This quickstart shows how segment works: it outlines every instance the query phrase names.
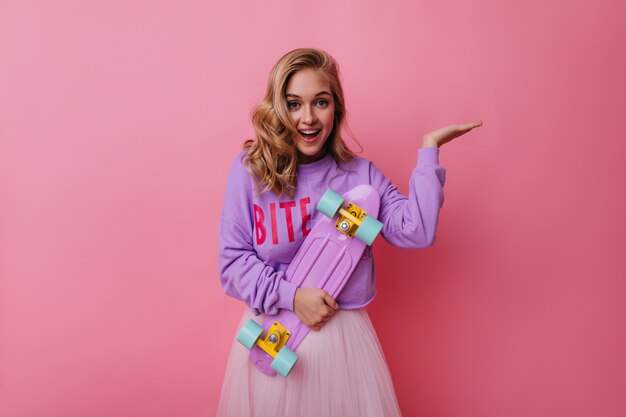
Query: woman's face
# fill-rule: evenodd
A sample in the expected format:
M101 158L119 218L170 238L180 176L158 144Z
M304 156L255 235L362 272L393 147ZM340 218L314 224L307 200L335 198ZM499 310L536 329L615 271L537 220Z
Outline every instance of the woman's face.
M292 75L287 85L286 93L287 107L299 133L296 139L296 145L298 152L298 163L305 163L312 162L324 157L324 145L333 128L335 108L330 84L316 69L308 68L297 72Z

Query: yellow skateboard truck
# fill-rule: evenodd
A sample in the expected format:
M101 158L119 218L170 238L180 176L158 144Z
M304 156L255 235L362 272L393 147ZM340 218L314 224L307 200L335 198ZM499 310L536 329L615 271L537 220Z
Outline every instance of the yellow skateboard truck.
M339 217L335 225L336 229L350 238L353 238L357 230L363 222L363 220L368 214L367 212L351 202L345 208L341 207L338 211Z
M264 351L270 355L275 358L280 350L281 350L289 338L291 334L291 332L277 321L275 321L272 326L268 331L264 339L257 340L256 344Z
M291 371L298 359L297 355L287 346L285 345L291 335L291 331L275 320L262 340L263 328L253 320L249 320L240 331L236 339L254 353L256 351L253 348L257 347L272 358L270 365L271 369L266 369L262 366L263 358L254 361L256 367L260 366L265 373L274 372L278 373L285 378Z

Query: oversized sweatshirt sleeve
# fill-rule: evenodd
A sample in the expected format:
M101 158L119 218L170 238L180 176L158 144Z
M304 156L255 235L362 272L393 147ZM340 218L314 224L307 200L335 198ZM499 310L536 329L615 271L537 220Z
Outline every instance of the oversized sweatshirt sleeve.
M434 147L426 147L418 150L418 162L410 177L408 197L399 192L394 184L371 162L370 167L370 181L373 186L378 189L381 196L381 204L379 219L383 224L382 235L392 245L403 248L423 248L432 245L435 239L439 212L444 200L443 187L445 180L445 169L439 165L438 160L439 149Z
M286 309L293 310L293 302L297 286L285 280L284 272L276 270L262 261L255 250L253 243L254 223L252 205L252 188L250 175L240 161L238 156L233 163L228 176L223 209L220 220L218 263L220 280L225 293L246 303L252 310L255 315L264 314L277 314L280 309Z

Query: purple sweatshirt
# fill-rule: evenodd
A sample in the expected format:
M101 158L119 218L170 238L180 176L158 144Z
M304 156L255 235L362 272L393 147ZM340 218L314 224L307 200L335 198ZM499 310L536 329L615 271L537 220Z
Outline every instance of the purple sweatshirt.
M381 234L392 245L403 248L422 248L430 246L434 242L439 211L443 201L444 168L438 164L438 148L421 148L418 153L418 164L411 174L409 196L402 195L385 175L369 160L359 157L348 163L338 166L330 154L315 162L297 166L297 190L292 198L285 195L279 197L271 190L259 196L254 189L257 183L242 163L245 152L240 152L232 163L228 177L220 227L218 263L221 282L226 294L245 302L255 314L277 314L280 308L292 310L297 286L285 280L285 272L305 237L323 214L316 211L316 205L328 187L341 194L358 185L369 184L377 189L381 197L381 205L378 219L384 224ZM367 247L352 276L336 300L342 309L356 309L369 304L376 294L374 268L371 247Z

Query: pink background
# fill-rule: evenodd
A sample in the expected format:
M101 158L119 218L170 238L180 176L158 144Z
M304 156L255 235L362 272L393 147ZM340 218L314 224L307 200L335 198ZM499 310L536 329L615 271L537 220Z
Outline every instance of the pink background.
M478 1L294 2L106 1L2 0L0 7L0 413L1 417L148 416L213 416L229 351L243 306L223 293L216 273L218 225L227 168L244 139L253 136L249 113L263 95L269 69L282 54L297 47L314 46L328 50L340 62L352 131L365 152L405 193L422 134L449 124L482 118L484 126L443 147L440 160L447 170L446 194L436 245L426 251L401 251L381 241L375 245L379 295L369 309L389 363L401 408L406 416L486 417L625 416L626 412L625 234L626 230L624 107L626 66L622 6L619 1Z

